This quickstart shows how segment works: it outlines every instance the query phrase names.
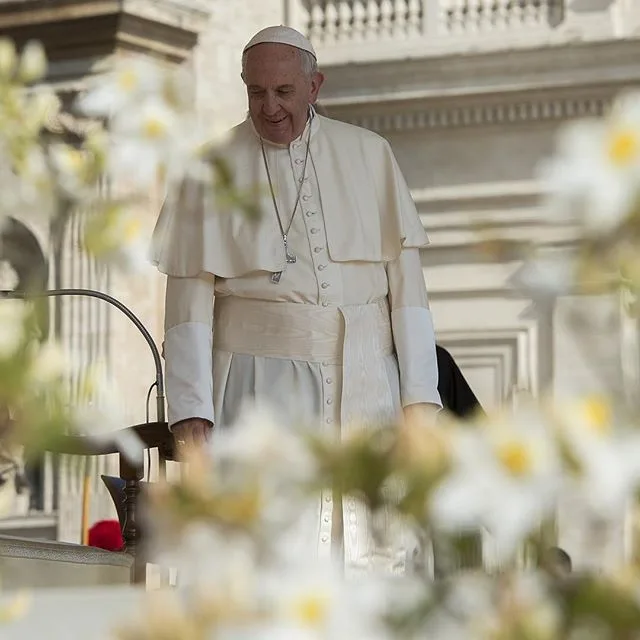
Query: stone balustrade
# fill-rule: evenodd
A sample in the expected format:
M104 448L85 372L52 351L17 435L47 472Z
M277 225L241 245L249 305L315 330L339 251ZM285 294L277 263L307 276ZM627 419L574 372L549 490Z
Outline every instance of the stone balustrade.
M292 25L307 33L318 50L322 52L322 62L336 63L366 59L379 59L436 54L443 51L478 49L487 44L510 47L531 44L547 44L563 31L568 13L566 0L289 0L288 14Z
M562 19L562 0L438 0L438 32L444 34L470 34L496 32L518 29L545 28L551 28L559 23Z

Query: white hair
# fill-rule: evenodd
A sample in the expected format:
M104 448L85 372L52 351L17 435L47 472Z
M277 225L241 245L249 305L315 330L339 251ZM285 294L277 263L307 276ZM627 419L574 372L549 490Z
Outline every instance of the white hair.
M297 49L300 57L303 72L308 78L318 72L318 64L316 58L309 52L302 49ZM242 76L245 77L246 63L249 49L242 54Z

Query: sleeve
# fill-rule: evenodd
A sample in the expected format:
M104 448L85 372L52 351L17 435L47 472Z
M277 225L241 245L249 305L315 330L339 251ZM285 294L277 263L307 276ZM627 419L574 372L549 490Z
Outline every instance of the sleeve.
M403 407L424 403L436 405L441 408L442 404L438 390L438 370L434 330L418 248L404 248L398 258L387 264L387 272L393 337L399 364L401 398Z
M453 357L444 347L437 346L438 367L440 379L439 386L443 406L459 418L465 418L484 413L479 402Z
M165 310L165 336L164 343L168 413L168 421L170 427L180 421L191 418L202 418L214 423L212 355L213 323L214 277L204 274L198 277L184 278L169 276L167 280Z

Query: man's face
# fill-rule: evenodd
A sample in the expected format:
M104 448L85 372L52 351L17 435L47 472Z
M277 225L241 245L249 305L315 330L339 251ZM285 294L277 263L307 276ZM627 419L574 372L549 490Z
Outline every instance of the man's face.
M247 54L243 77L247 90L250 116L257 131L264 138L277 144L288 144L300 135L304 129L308 115L309 104L314 104L324 77L319 73L309 75L304 72L300 50L287 45L271 43L263 43L250 48Z

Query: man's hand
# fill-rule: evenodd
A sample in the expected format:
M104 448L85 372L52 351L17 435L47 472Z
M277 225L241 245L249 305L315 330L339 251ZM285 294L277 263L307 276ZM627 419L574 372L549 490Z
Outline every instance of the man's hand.
M406 406L404 409L404 418L406 423L413 426L425 426L430 427L435 426L437 419L437 415L439 411L439 407L436 404L422 403Z
M179 451L190 448L202 446L208 441L213 427L212 423L207 420L199 418L191 418L174 424L172 428L176 445Z

